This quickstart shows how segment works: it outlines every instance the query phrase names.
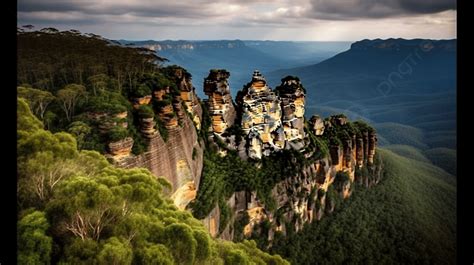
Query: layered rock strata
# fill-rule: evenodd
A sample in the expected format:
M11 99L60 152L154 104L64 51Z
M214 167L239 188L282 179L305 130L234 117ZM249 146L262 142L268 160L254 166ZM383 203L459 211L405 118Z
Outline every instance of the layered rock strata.
M222 135L227 129L233 125L236 117L236 113L232 99L228 79L230 75L226 70L221 69L219 70L211 70L207 78L204 79L204 92L208 97L207 103L211 121L212 130L215 134Z

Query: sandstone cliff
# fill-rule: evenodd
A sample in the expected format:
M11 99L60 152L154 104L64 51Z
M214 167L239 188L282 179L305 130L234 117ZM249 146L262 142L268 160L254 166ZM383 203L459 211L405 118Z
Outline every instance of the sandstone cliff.
M261 74L256 70L250 81L236 97L238 113L236 120L240 122L243 133L242 137L245 144L238 145L229 140L227 145L221 145L220 149L237 150L242 158L260 159L283 150L292 150L304 156L303 160L296 161L294 170L281 181L275 184L270 192L276 205L266 205L256 192L251 190L236 192L225 202L233 214L225 228L219 226L221 215L219 207L215 207L204 221L213 236L218 236L224 239L240 239L257 235L266 238L270 244L275 232L285 233L288 225L297 232L304 224L320 219L334 210L337 201L351 196L354 184L359 183L367 187L376 183L381 179L382 161L376 160L375 151L377 140L375 131L363 122L349 122L344 115L338 115L323 119L315 115L305 122L305 90L298 78L290 76L283 79L281 85L272 91ZM227 135L228 138L241 136L237 135ZM297 157L288 157L289 160L297 160Z
M138 116L140 127L140 132L147 143L147 150L139 155L133 155L130 151L133 145L133 140L129 137L123 140L109 143L110 157L115 164L123 168L140 167L145 167L157 176L166 178L172 185L172 198L177 206L182 209L195 198L197 188L199 184L203 163L203 143L199 140L198 131L201 125L202 109L189 75L182 68L176 67L171 74L175 86L154 87L151 95L133 99L132 101L134 109L138 110Z

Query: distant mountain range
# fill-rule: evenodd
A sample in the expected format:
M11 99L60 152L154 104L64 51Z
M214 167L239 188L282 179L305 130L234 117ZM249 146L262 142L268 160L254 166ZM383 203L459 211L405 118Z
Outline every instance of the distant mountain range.
M225 40L207 41L190 41L182 40L172 41L170 40L158 41L149 40L145 41L135 41L119 40L119 42L126 45L146 47L156 51L159 56L167 58L170 64L176 64L185 67L193 76L193 82L196 87L199 96L205 96L202 92L202 87L203 79L207 76L209 69L218 68L225 68L231 73L230 82L234 96L239 89L248 82L252 72L257 69L265 73L284 68L303 66L320 62L337 54L342 51L347 50L350 46L350 42L316 42L260 41Z

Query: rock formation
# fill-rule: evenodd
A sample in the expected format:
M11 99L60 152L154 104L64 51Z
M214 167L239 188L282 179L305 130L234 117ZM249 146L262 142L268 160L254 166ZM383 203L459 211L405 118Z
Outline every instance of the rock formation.
M146 95L146 96L138 98L135 98L132 100L133 106L136 109L138 109L140 105L148 105L150 102L152 98L152 96L150 95Z
M114 159L119 160L124 157L126 157L130 155L133 146L134 140L130 137L128 137L121 140L114 142L110 142L108 145L109 151L111 155L112 155Z
M155 127L156 125L156 123L153 117L149 117L151 118L141 118L140 121L141 126L140 131L145 138L150 139L156 136L157 131Z
M282 115L279 97L267 85L265 79L257 69L253 74L252 81L245 86L243 90L243 95L240 100L242 103L241 125L243 130L246 135L246 140L248 145L247 154L250 158L260 159L264 155L268 156L271 152L283 149L285 142L285 137L283 128L281 122Z
M305 146L303 140L305 136L304 129L305 98L305 90L301 84L299 79L295 77L289 76L281 80L282 84L275 88L281 100L282 116L282 122L284 130L286 143L285 148L299 150Z
M208 97L207 101L209 113L210 114L212 131L216 134L220 135L225 132L225 130L233 125L236 117L236 112L233 104L228 81L230 74L225 70L214 70L216 69L210 71L209 75L204 81L204 92Z

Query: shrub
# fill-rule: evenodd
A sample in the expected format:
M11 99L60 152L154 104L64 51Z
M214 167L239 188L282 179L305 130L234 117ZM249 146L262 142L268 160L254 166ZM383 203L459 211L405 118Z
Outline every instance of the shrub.
M145 84L141 84L136 88L131 91L131 96L133 97L137 97L137 98L146 96L151 95L151 90L149 86Z
M155 114L153 110L150 106L146 105L141 105L138 110L138 114L140 118L152 118L156 115Z
M108 137L109 141L114 142L119 141L126 138L128 136L128 132L127 129L124 128L119 126L116 126L108 132Z

